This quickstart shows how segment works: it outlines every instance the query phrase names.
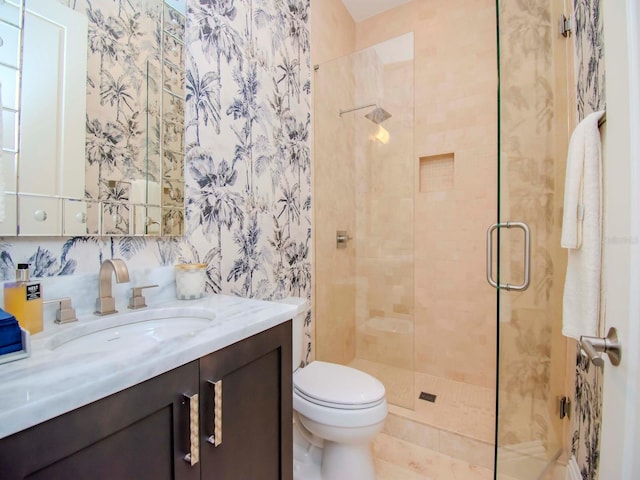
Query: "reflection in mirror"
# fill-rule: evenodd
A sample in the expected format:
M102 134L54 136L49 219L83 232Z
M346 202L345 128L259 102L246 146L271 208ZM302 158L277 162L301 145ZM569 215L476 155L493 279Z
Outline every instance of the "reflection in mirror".
M85 174L85 144L83 136L78 133L84 129L86 109L85 105L87 52L87 18L58 3L47 0L28 0L25 5L24 28L29 34L24 37L21 73L20 135L18 172L19 214L18 218L20 233L24 235L62 235L62 197L80 199L84 197Z
M184 141L184 6L174 0L138 0L102 2L95 0L24 0L23 64L18 56L20 31L17 27L13 64L0 58L2 64L12 65L14 78L22 67L22 91L15 109L20 111L19 149L5 141L3 163L19 180L15 188L4 190L19 193L19 234L26 235L182 235L184 220ZM19 27L19 4L14 4L16 23ZM0 71L4 86L6 73Z
M0 35L4 41L0 49L0 73L2 116L2 134L1 139L2 155L0 165L0 177L4 184L0 186L0 232L3 236L16 235L17 231L17 176L18 128L20 62L21 27L22 19L21 9L19 5L7 1L0 3Z

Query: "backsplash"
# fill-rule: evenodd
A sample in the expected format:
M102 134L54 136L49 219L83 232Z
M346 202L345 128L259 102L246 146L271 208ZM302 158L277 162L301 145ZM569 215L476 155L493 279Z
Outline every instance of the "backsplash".
M4 280L13 279L16 263L31 262L32 277L97 273L103 258L124 257L130 269L155 268L181 262L207 262L207 291L227 293L262 299L274 299L290 295L310 297L311 268L310 121L309 0L274 2L267 0L224 0L205 2L192 0L187 3L186 118L185 194L187 214L185 236L181 238L117 237L77 237L65 239L41 238L4 238L0 240L0 275Z
M116 302L116 310L123 313L133 311L128 308L128 301L131 296L133 287L156 285L156 287L143 290L143 294L149 307L153 307L168 301L176 301L175 275L173 266L151 268L129 269L130 282L124 283L116 283L115 278L112 282L112 292ZM40 278L39 282L47 300L70 297L77 316L81 321L85 317L93 317L96 308L96 299L98 295L98 272L90 274L79 274ZM45 331L53 326L59 304L52 303L43 305L43 318ZM0 288L0 307L3 301L4 293Z
M575 56L577 115L578 122L591 113L605 108L605 82L604 41L600 0L575 0L574 5L575 27ZM593 366L577 347L574 411L572 417L572 453L578 462L583 480L595 480L599 477L598 472L600 449L600 433L602 418L602 370Z

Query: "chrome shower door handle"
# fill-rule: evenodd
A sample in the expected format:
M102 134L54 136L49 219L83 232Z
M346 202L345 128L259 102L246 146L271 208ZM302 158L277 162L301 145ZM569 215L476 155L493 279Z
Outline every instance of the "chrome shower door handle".
M487 247L486 260L487 260L486 269L487 280L489 284L495 288L510 291L526 291L530 284L531 248L530 242L531 238L530 230L527 224L522 222L507 222L505 223L498 223L491 225L487 231L487 239L486 243ZM517 285L513 285L508 283L504 284L500 284L493 279L493 232L501 228L518 228L524 231L524 276L523 283Z

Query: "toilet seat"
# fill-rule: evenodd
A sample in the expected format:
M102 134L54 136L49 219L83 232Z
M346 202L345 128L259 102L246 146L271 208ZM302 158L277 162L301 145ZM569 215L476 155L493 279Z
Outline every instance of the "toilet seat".
M378 424L384 421L388 412L386 400L384 398L377 404L371 407L354 409L336 408L324 406L308 400L302 396L295 390L292 396L294 411L300 415L320 424L342 428L362 428Z
M296 373L293 378L294 392L306 400L317 405L338 409L355 410L371 408L383 403L385 399L385 389L383 384L378 380L370 375L355 369L341 365L319 361L314 361Z
M352 404L354 405L328 402L312 397L306 394L295 387L294 388L294 393L309 402L319 406L323 406L329 408L344 410L360 410L369 408L374 407L380 404L384 401L384 398L378 400L374 402L370 402L365 404Z

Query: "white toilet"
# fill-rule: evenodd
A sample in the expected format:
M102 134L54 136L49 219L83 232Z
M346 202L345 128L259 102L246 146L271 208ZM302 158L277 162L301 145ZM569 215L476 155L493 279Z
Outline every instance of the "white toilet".
M304 332L304 320L307 302L300 298L287 298L283 302L299 305L298 313L293 320L293 386L294 432L294 480L374 480L375 476L370 444L374 436L382 430L387 413L384 385L375 378L361 371L341 365L318 361L312 362L303 368L298 368L302 359Z

